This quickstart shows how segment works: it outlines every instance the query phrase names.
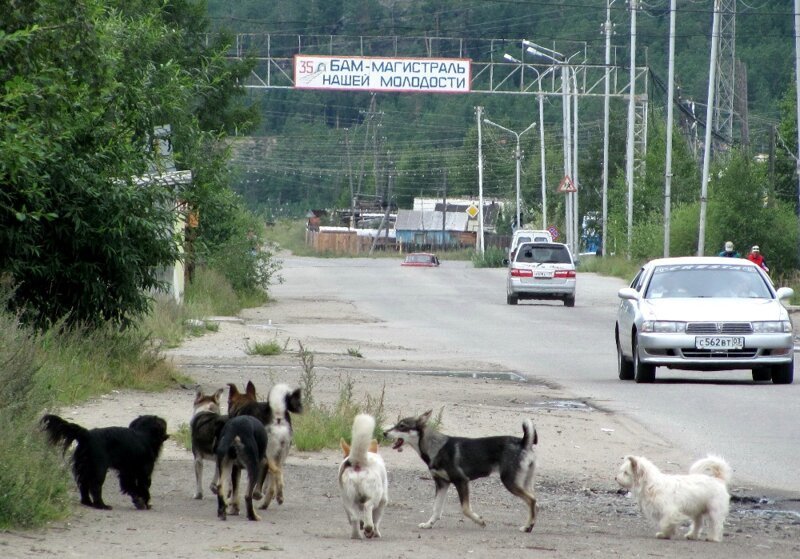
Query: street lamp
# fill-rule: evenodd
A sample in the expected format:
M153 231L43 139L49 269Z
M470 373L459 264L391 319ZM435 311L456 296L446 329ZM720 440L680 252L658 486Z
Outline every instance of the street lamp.
M578 120L578 90L576 72L572 70L570 79L571 60L581 52L579 51L568 57L557 51L542 46L527 40L521 41L529 54L547 59L561 66L563 110L564 146L564 174L573 178L573 183L577 186L578 154L577 130ZM567 193L565 208L565 216L567 235L567 242L573 251L577 251L579 246L578 233L577 193ZM574 108L570 107L574 100Z
M526 129L519 133L513 131L503 126L484 118L483 120L486 124L490 124L515 136L516 140L516 152L515 156L516 160L516 227L517 229L521 228L521 208L520 185L521 160L520 137L526 132L533 128L536 124L535 122L529 125Z
M544 97L541 87L541 80L548 74L554 70L554 66L551 66L541 73L535 66L525 64L532 70L537 73L538 91L539 125L540 145L541 188L542 204L542 229L547 229L547 200L546 177L546 166L545 149L543 105ZM504 54L504 59L514 63L523 64L523 62L508 54Z

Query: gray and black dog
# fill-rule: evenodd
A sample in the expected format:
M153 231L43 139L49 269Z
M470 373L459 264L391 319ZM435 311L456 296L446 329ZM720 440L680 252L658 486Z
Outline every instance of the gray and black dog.
M406 417L385 432L384 436L394 440L393 448L401 452L406 443L415 450L426 464L435 482L436 490L433 512L429 520L419 525L420 528L431 528L441 517L445 497L451 483L456 486L463 514L481 526L485 526L485 521L471 509L469 498L469 481L488 476L493 472L497 471L504 486L514 495L524 500L529 510L528 522L519 529L524 532L530 532L535 524L536 514L536 500L532 485L535 469L538 436L531 420L525 419L522 425L524 434L521 438L509 436L496 436L477 438L454 437L443 434L428 425L432 411L430 410L417 417Z
M261 520L254 510L253 501L261 498L261 488L267 471L266 456L268 437L263 423L253 416L246 415L228 418L221 430L215 446L217 484L211 490L217 495L218 505L218 517L222 520L226 520L228 504L226 498L230 494L235 499L241 469L247 470L248 475L248 484L245 493L245 501L248 520Z
M193 452L196 483L195 499L203 499L202 483L203 460L216 460L216 455L214 450L215 444L223 427L229 416L220 414L220 398L223 392L222 387L213 394L207 395L198 388L193 405L193 413L190 423L192 454ZM217 485L216 476L211 483L212 488Z

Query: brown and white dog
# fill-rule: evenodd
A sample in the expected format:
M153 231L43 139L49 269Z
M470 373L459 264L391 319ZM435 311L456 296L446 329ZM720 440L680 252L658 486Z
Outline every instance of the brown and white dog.
M274 498L280 505L284 501L284 485L283 470L293 438L293 432L290 414L303 412L301 388L291 389L287 384L276 384L270 391L266 402L258 401L254 384L249 380L244 393L240 393L235 384L229 382L229 415L233 417L241 415L249 415L257 418L263 423L268 436L267 459L267 471L262 492L265 497L259 508L266 509Z

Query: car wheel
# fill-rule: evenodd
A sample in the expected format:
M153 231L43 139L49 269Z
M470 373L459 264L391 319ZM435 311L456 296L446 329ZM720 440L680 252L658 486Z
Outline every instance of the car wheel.
M772 373L771 368L763 368L759 369L752 369L752 375L753 381L757 382L764 381L770 381L772 377Z
M564 305L567 307L574 307L575 303L575 297L573 296L569 296L564 299Z
M655 366L648 364L642 363L639 358L638 346L638 342L635 337L634 340L632 349L633 357L633 369L634 379L636 383L652 383L655 379Z
M784 364L774 365L771 369L771 377L773 384L791 384L793 381L793 376L794 362Z
M622 352L618 337L616 339L618 371L619 380L633 380L634 378L633 363L625 358Z
M517 305L518 301L518 296L513 294L507 294L507 304L510 305Z

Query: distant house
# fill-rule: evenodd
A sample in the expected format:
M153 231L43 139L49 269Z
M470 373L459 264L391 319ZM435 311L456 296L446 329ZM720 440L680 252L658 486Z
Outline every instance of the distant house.
M433 248L458 247L466 245L475 245L475 235L469 229L470 216L465 212L449 211L445 213L441 211L398 210L395 226L395 238L402 251L416 250L426 248Z
M479 227L477 216L471 218L467 212L471 207L478 208L480 202L476 199L470 198L448 198L446 201L446 208L442 199L438 198L418 198L414 199L413 209L419 211L433 211L446 212L449 218L449 213L468 215L469 219L466 230L477 234ZM491 199L484 199L483 215L484 221L484 233L495 233L497 220L504 205L502 201Z
M154 145L157 150L156 157L157 165L152 168L150 173L132 178L134 183L145 187L153 185L169 186L176 194L176 207L175 220L171 230L165 233L171 236L177 233L181 238L185 238L186 221L184 217L188 211L184 203L179 200L177 193L192 181L192 172L188 170L184 171L177 171L174 162L170 137L171 133L170 125L154 128ZM185 287L185 270L183 261L179 260L168 266L160 267L157 271L157 278L166 284L168 294L178 303L182 303Z

